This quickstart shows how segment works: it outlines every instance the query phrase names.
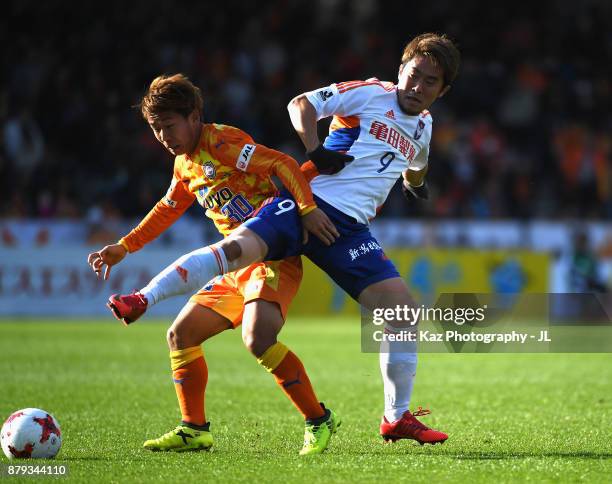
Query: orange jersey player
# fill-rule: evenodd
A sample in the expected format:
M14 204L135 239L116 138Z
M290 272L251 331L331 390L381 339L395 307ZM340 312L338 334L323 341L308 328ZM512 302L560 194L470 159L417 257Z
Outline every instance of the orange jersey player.
M301 214L305 215L316 208L309 185L300 171L298 164L285 154L255 143L249 135L234 127L215 124L203 124L197 147L193 153L176 156L172 182L165 197L160 200L142 223L119 242L130 252L134 252L163 232L189 208L195 200L206 210L206 216L212 219L221 234L227 235L249 217L268 199L277 195L278 190L269 175L276 175L293 195Z
M157 77L151 84L141 103L142 113L157 138L175 158L173 177L169 190L135 229L117 242L89 255L88 262L98 275L105 264L104 279L109 278L111 267L158 236L180 217L197 199L223 235L240 233L236 228L279 193L270 175L276 175L292 195L302 219L303 227L329 245L338 234L330 219L316 206L309 185L295 160L284 154L257 143L248 135L237 128L215 124L203 124L200 120L203 104L199 89L181 74ZM301 454L322 452L338 422L335 414L320 404L299 358L275 338L285 321L289 305L296 293L303 275L300 256L278 261L259 262L214 279L196 293L181 311L167 332L173 378L182 416L180 425L158 438L146 441L144 447L151 450L182 450L207 449L212 446L212 437L204 410L204 397L208 374L201 343L212 336L243 323L243 340L260 364L275 376L275 380L306 419L306 443ZM232 269L224 253L213 248L207 252L208 259L222 274ZM123 298L112 296L109 304L117 316L125 298L132 298L145 309L148 299L137 293ZM188 283L191 275L179 264L171 269ZM120 318L128 325L136 316Z

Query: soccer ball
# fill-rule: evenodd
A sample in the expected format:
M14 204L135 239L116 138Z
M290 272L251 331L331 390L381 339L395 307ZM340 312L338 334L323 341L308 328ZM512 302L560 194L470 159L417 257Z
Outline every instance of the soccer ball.
M61 448L61 433L59 425L56 419L46 411L34 408L27 408L14 412L4 423L0 432L0 441L2 449L9 459L20 458L54 458Z

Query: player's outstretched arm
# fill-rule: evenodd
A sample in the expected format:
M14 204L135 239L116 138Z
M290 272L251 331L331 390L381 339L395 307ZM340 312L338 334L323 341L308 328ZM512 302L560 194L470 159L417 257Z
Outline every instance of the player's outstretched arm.
M134 252L140 249L145 245L156 238L175 222L195 200L195 196L186 189L182 183L175 181L173 176L173 180L166 196L162 198L134 229L117 243L108 245L99 251L90 253L88 257L88 263L99 278L104 268L104 281L110 277L111 267L122 261L128 253Z

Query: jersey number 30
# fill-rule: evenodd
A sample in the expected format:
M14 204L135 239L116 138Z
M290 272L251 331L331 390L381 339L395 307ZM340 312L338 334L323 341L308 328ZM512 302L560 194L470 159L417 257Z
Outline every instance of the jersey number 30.
M235 222L240 223L244 221L254 210L254 209L245 197L240 194L234 196L231 200L222 207L221 212L229 219Z

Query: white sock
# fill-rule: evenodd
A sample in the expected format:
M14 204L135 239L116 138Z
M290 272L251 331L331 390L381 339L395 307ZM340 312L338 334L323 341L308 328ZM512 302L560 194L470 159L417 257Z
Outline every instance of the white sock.
M139 292L147 298L149 307L167 298L177 295L193 292L199 289L214 277L228 272L228 262L222 249L208 246L182 256L159 273Z
M384 386L385 406L384 415L390 423L400 418L409 407L416 372L417 360L417 356L416 351L412 352L408 352L411 348L406 346L410 343L402 342L381 342L379 362Z

